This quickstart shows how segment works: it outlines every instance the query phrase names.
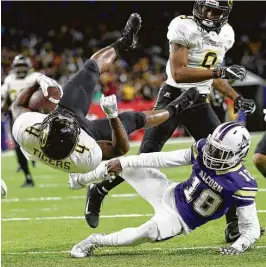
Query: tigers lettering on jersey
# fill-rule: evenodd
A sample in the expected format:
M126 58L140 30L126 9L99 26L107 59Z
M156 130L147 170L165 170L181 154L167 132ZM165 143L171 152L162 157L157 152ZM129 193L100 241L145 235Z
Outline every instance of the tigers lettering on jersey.
M33 156L38 157L42 162L46 162L55 167L58 168L66 170L70 170L71 162L67 161L53 160L48 158L39 150L35 148L33 148Z
M71 155L63 160L55 161L57 160L52 160L45 156L42 152L41 145L46 143L47 136L44 134L40 137L40 129L42 121L46 118L47 115L42 114L35 112L28 112L19 116L15 122L12 129L13 135L15 139L21 147L24 154L28 159L34 160L40 160L45 164L53 168L68 172L83 173L89 172L97 167L100 163L102 159L102 150L93 138L88 135L82 128L79 137L79 141Z
M172 20L168 28L167 37L170 43L176 43L186 47L188 51L188 61L187 66L191 68L203 68L212 69L222 64L226 52L233 46L234 40L234 32L232 28L229 24L224 25L219 33L213 32L215 31L208 32L200 28L200 26L194 21L193 17L187 16L179 16ZM201 94L208 94L210 90L212 82L212 79L196 83L176 83L171 74L170 63L168 59L166 69L167 77L166 84L186 90L192 87L197 87Z

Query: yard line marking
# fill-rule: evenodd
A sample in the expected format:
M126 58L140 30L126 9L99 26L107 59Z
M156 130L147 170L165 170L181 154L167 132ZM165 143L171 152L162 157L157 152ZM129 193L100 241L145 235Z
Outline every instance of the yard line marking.
M216 249L221 248L218 246L197 246L199 247L194 247L166 248L157 247L149 248L142 248L144 249L133 247L135 248L124 248L123 246L123 251L129 251L140 252L147 251L145 252L156 251L177 251L196 250ZM70 253L70 251L66 251L62 250L64 251L38 251L18 252L11 252L3 253L2 251L2 255L18 255L37 254L55 254ZM120 251L122 251L115 248L113 249L109 249L101 248L97 251L101 252L116 253ZM256 246L252 249L265 249L266 247L266 246L261 245L263 246Z
M27 218L2 218L1 221L21 221L38 220L64 220L66 219L77 220L81 219L84 220L84 216L58 216L56 217L45 217ZM153 214L117 214L113 215L101 215L100 218L122 218L139 217L149 217L155 215ZM266 210L259 210L256 212L261 213L266 213Z
M2 218L1 221L22 221L39 220L61 220L70 219L77 220L81 219L84 220L84 216L59 216L57 217L45 217L27 218ZM149 217L155 215L153 214L118 214L114 215L101 215L100 218L122 218L139 217Z
M9 198L3 199L0 201L8 203L13 202L27 202L44 201L56 201L65 200L70 199L68 200L79 199L84 199L87 197L83 196L71 196L67 197L48 197L30 198ZM137 194L113 194L108 197L115 198L126 198L141 197Z
M7 198L0 200L4 203L17 202L26 202L45 201L55 201L68 200L85 199L85 196L69 196L67 197L45 197L27 198ZM140 197L140 195L131 193L133 194L116 194L108 195L108 197L115 198L131 198ZM266 188L264 188L257 190L260 192L266 192Z

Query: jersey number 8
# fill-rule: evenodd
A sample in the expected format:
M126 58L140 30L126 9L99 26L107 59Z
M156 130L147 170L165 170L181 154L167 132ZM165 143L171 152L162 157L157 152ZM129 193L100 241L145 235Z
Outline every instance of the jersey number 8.
M205 189L203 190L198 198L194 200L192 196L200 183L200 180L195 176L193 179L192 185L191 186L186 188L184 191L185 196L188 203L192 201L194 201L193 206L195 211L199 214L204 217L210 216L217 210L220 205L222 201L221 197L209 189Z

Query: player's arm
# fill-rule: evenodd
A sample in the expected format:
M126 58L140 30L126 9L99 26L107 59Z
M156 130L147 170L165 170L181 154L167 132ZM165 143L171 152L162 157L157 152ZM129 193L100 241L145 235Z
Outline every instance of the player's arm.
M128 152L129 148L129 142L127 134L118 116L118 112L116 96L115 95L111 95L111 96L101 98L100 102L102 109L105 113L106 114L110 124L112 132L112 141L98 141L99 146L102 148L103 155L103 159L105 160L109 159L126 154Z
M243 252L254 244L256 240L260 237L260 226L257 214L256 206L255 202L252 204L247 206L239 207L237 209L239 231L241 235L240 236L230 247L226 248L221 248L220 250L221 254L238 254Z
M11 108L14 121L22 114L27 112L31 112L31 111L28 107L28 105L30 98L34 92L39 88L37 87L39 86L35 85L34 86L23 89L19 94L13 104Z
M123 157L112 160L108 162L108 172L110 173L119 174L124 168L133 167L159 168L176 167L181 166L188 165L192 164L192 153L191 149L181 149L175 151L165 152L143 153L139 155Z
M207 69L203 69L191 68L187 67L188 59L188 48L178 43L176 43L172 41L170 44L170 53L169 57L171 73L174 80L178 83L193 83L200 82L206 80L213 79L215 74L214 74L213 70Z
M245 112L246 113L252 114L255 111L256 107L255 102L251 99L245 99L236 92L230 85L227 80L222 79L218 78L220 79L214 79L212 85L213 87L225 96L233 100L234 102L234 112L236 113L239 109L243 109Z

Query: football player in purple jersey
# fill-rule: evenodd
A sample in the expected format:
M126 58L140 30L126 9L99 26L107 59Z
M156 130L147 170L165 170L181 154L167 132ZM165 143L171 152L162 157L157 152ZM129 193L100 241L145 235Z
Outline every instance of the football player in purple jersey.
M257 214L255 199L258 188L256 181L242 163L250 148L250 136L245 126L232 122L227 122L217 127L213 133L206 138L200 140L190 148L167 152L146 153L134 156L122 157L109 161L105 168L98 170L97 177L103 177L106 172L113 176L121 173L124 178L154 209L155 215L148 221L137 228L126 228L120 231L108 234L93 234L73 247L71 251L72 257L83 257L90 256L94 248L104 246L123 246L134 245L146 242L163 241L181 234L186 234L210 221L222 217L232 205L236 205L239 219L238 224L240 235L238 239L228 247L219 249L220 254L237 254L241 253L251 246L260 236L260 226ZM184 182L173 182L168 180L165 175L155 168L184 166L182 165L192 165L192 172L190 178ZM86 176L89 183L90 172L78 181L84 181Z

